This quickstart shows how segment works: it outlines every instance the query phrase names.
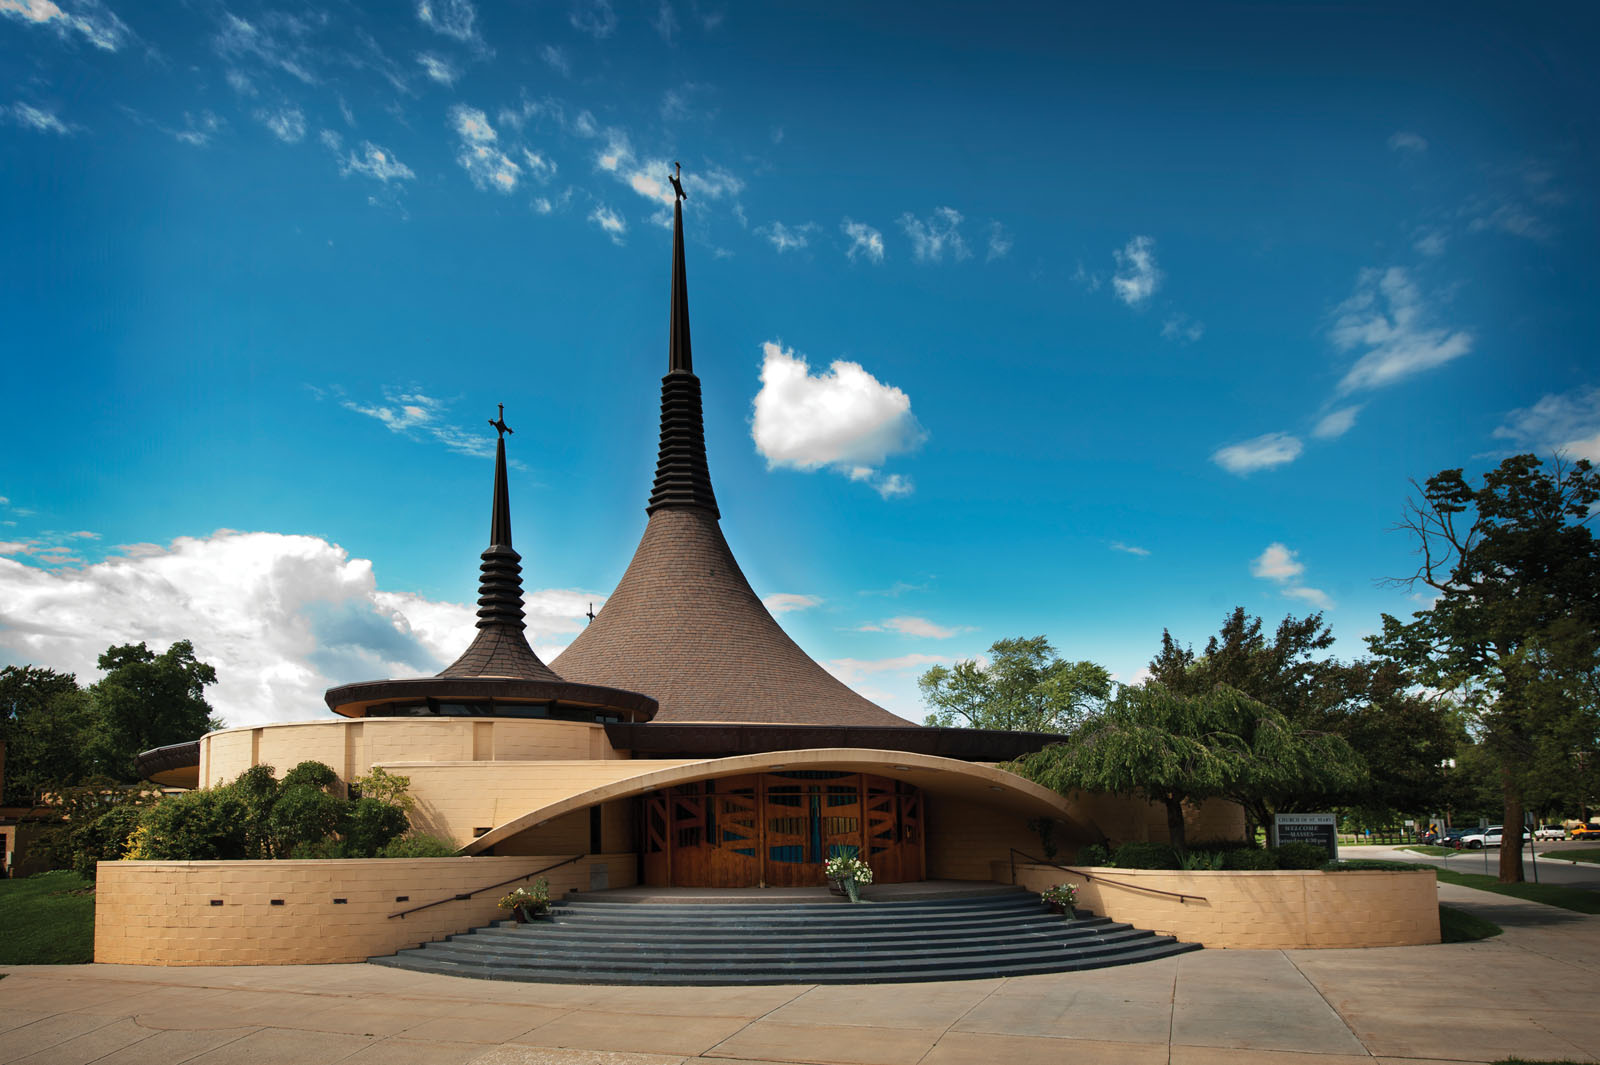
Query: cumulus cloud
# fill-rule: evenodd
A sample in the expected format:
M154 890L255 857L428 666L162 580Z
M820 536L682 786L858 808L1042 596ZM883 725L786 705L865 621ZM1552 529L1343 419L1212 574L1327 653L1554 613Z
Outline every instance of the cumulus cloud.
M1506 415L1505 423L1494 430L1494 437L1512 441L1514 446L1545 452L1562 452L1573 459L1586 459L1600 465L1600 387L1589 387L1562 394L1547 394L1530 407L1513 410Z
M73 0L63 6L53 0L0 0L0 14L21 22L52 29L61 37L68 38L76 34L95 47L114 52L121 48L133 35L114 12L97 0Z
M813 608L821 604L823 600L819 597L813 595L793 593L776 593L762 598L762 603L771 614L776 615Z
M431 80L446 86L453 86L459 75L457 68L444 58L431 53L422 53L417 55L417 61L425 73Z
M770 468L782 466L808 471L826 467L871 485L886 498L911 492L911 483L898 475L884 476L879 469L889 456L914 449L927 435L912 413L910 398L901 389L880 382L856 362L834 361L826 373L812 376L805 358L770 341L763 345L762 387L755 398L751 438Z
M574 28L599 40L609 37L615 31L618 21L610 0L576 0L569 14L569 21Z
M304 115L299 109L286 107L277 110L257 109L254 117L265 125L277 137L285 143L296 143L304 138L307 127Z
M1338 307L1329 338L1340 351L1360 354L1339 384L1339 391L1344 394L1358 389L1383 387L1454 360L1472 351L1473 337L1469 331L1431 326L1431 310L1425 306L1420 291L1404 268L1392 267L1385 270L1369 269L1361 270L1354 293Z
M1320 439L1335 439L1349 431L1354 425L1362 406L1358 404L1332 411L1321 418L1312 431L1312 435Z
M74 133L74 127L62 121L54 112L35 107L20 101L9 108L0 108L0 116L8 117L17 124L37 131L64 136Z
M445 446L447 450L476 457L488 458L495 454L495 437L490 434L467 430L449 418L449 404L415 390L385 389L383 403L364 403L345 399L341 404L345 409L373 418L395 433L417 440L432 440Z
M459 138L461 146L456 159L479 189L492 189L505 195L514 191L521 175L521 167L499 148L497 134L483 111L463 105L456 105L449 112L450 121Z
M1142 307L1159 287L1164 275L1156 263L1153 238L1141 235L1131 238L1124 247L1113 252L1118 267L1112 278L1113 291L1129 307Z
M900 224L912 243L913 257L917 262L941 262L947 251L956 262L971 256L959 230L964 217L952 207L938 207L927 219L919 219L908 212L901 215Z
M477 12L470 0L419 0L416 10L418 19L435 32L465 43L476 42L479 38L476 24Z
M883 237L880 231L866 224L857 222L846 217L840 228L850 242L846 251L847 258L853 262L860 256L874 263L882 263L885 256L885 247Z
M1387 142L1390 149L1404 153L1420 153L1426 151L1429 145L1427 140L1418 134L1407 131L1398 131L1391 135Z
M1305 572L1305 565L1299 561L1296 553L1278 541L1268 545L1261 555L1252 560L1250 569L1253 576L1275 583L1284 597L1305 601L1321 609L1331 609L1334 604L1323 591L1296 582Z
M1267 469L1294 461L1302 452L1304 444L1296 437L1288 433L1277 432L1267 434L1218 449L1211 455L1211 460L1229 472L1243 476L1261 469Z
M434 673L464 651L474 635L474 607L378 588L372 563L318 537L224 530L205 537L182 537L165 546L137 544L102 562L69 569L48 570L0 557L0 660L77 672L85 682L96 673L96 658L108 645L143 641L161 649L182 638L194 641L197 656L218 668L218 682L207 694L220 716L233 726L326 717L323 690L353 681ZM576 589L534 590L525 597L529 641L547 662L580 631L587 604L602 598ZM463 585L472 561L463 558Z
M780 222L775 221L766 226L759 227L753 232L766 238L775 248L780 253L792 250L807 248L809 235L817 228L813 223L806 223L793 227L787 226Z

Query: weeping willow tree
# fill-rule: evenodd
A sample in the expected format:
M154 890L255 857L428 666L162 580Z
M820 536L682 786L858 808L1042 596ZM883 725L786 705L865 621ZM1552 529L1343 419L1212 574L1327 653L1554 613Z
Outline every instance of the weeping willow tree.
M1294 796L1358 784L1366 775L1360 759L1341 737L1296 729L1283 714L1224 685L1202 694L1180 694L1154 682L1138 687L1124 687L1104 711L1085 722L1068 741L1047 747L1009 765L1013 771L1064 794L1077 789L1141 797L1165 807L1170 840L1180 854L1187 854L1183 808L1215 797L1240 802L1253 822L1264 823L1271 811L1293 803Z

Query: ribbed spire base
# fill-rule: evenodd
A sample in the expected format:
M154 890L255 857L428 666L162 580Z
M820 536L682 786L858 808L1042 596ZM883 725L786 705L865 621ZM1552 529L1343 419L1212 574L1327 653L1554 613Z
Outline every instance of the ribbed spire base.
M694 373L682 370L674 370L661 379L661 422L657 471L646 514L668 506L692 506L707 510L714 516L720 516L710 478L706 455L700 381Z

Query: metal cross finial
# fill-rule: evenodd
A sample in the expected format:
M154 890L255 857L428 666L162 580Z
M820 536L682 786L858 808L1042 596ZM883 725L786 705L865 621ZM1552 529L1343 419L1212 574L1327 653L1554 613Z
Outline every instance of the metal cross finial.
M591 623L595 619L596 615L593 609L592 601L585 616L586 616Z
M677 199L681 201L688 198L681 183L681 164L674 161L675 173L669 176L669 180L674 188Z
M490 420L489 423L492 427L495 427L502 438L504 434L515 432L510 427L505 424L503 417L503 404L497 404L499 411L499 415L497 420Z

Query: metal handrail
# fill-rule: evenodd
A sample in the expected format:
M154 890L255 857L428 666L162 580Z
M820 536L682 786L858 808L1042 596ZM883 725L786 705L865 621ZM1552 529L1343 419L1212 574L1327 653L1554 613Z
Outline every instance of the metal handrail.
M407 915L452 901L467 900L480 893L518 882L583 859L588 855L578 854L546 867L468 892L458 894L388 915L388 919L403 918Z
M1157 889L1133 883L1124 882L1086 872L1079 868L1064 866L1021 851L1015 848L1010 848L1011 877L1012 885L1016 885L1016 856L1020 855L1031 862L1056 868L1089 881L1098 881L1123 888L1179 898L1181 904L1191 899L1199 901L1209 901L1205 896L1174 892Z

